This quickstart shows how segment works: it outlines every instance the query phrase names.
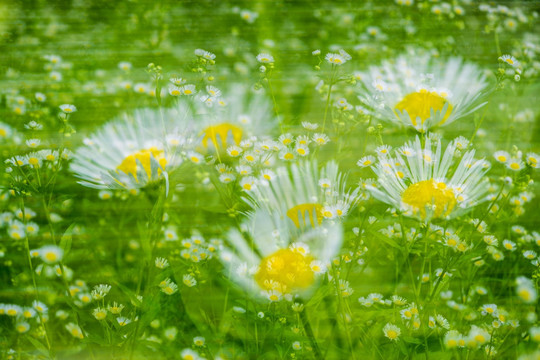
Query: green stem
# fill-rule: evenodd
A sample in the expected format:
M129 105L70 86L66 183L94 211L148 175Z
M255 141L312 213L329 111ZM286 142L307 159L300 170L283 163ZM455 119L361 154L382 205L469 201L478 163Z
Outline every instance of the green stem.
M331 95L331 91L334 83L335 69L335 65L331 65L333 66L332 73L329 85L329 89L328 90L326 103L324 116L323 123L322 131L324 134L325 128L325 126L327 118L328 111L330 103Z
M318 345L312 329L307 315L307 310L305 306L302 312L300 312L300 316L302 320L303 326L307 336L313 349L315 359L319 360L323 360L323 358L320 349Z
M495 43L497 51L497 55L500 56L502 55L500 47L499 38L498 32L496 28L494 29L495 39Z
M39 296L39 292L37 287L37 283L33 266L30 253L29 238L25 229L24 243L30 271L36 300L40 302ZM40 323L44 325L43 326L45 334L45 338L48 352L51 359L56 359L51 349L51 344L49 335L47 331L46 325L41 315L41 312L37 311L38 315L40 319ZM23 222L26 228L26 221L24 201L21 197L21 207Z
M279 120L279 114L278 107L274 92L272 86L270 78L270 73L268 77L267 76L268 84L268 89L269 87L271 97L273 102L274 110L276 116ZM282 134L284 134L282 121L280 121L280 126Z

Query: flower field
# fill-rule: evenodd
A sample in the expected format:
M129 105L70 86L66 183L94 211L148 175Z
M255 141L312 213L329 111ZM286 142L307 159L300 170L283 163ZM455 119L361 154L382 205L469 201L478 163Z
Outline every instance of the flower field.
M0 3L0 359L319 359L540 359L540 193L540 1L509 2L460 0L272 1L23 0Z

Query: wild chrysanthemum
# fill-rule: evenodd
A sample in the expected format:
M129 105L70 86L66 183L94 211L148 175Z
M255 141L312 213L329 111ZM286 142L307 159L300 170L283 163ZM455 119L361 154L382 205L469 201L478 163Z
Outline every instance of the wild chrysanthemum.
M273 63L274 61L274 60L273 56L267 53L259 53L256 58L258 62L263 63Z
M0 145L9 141L13 141L17 143L20 142L20 139L13 128L7 124L2 122L0 122Z
M238 230L231 230L227 237L230 246L224 246L219 257L225 266L227 274L237 283L261 299L265 298L272 302L295 295L308 295L313 289L322 273L321 268L326 266L339 251L342 241L342 229L340 224L325 225L315 228L310 228L298 235L293 235L297 229L289 222L284 221L276 214L272 215L263 209L259 209L252 217L251 221L245 225L245 230L251 240L247 241Z
M53 264L57 263L61 261L64 253L63 249L57 246L53 245L46 245L39 249L39 255L44 262L48 264Z
M380 66L373 66L360 76L362 86L360 92L359 98L380 120L413 127L419 131L424 132L433 127L446 125L471 113L485 104L477 102L485 92L487 85L485 78L480 69L475 65L465 62L460 58L451 58L444 62L433 60L427 56L401 56L393 62L385 62Z
M321 224L324 218L328 219L346 216L357 201L357 191L349 192L346 188L346 177L338 171L337 164L332 161L319 170L316 162L312 161L276 169L276 177L269 181L261 180L247 192L250 196L247 200L253 208L263 208L272 213L277 212L283 219L287 218L298 228L310 225L314 227Z
M222 153L232 146L240 147L242 141L248 139L252 136L266 136L270 134L277 123L273 115L272 105L268 97L261 93L257 93L244 86L236 85L223 92L223 97L210 97L214 100L209 103L208 96L195 101L195 114L198 119L194 130L200 141L198 150L203 153L208 151L217 149ZM230 156L238 156L241 152L237 150ZM184 112L183 105L178 112L180 116ZM192 122L187 125L192 127ZM172 117L175 111L171 111Z
M386 337L392 341L397 341L401 333L401 329L397 326L393 324L389 323L388 323L383 327L383 332Z
M521 300L522 301L528 304L533 304L537 302L538 296L534 283L529 279L525 277L521 276L516 279L517 286L516 287L516 293Z
M81 329L77 324L70 322L65 327L68 332L74 337L81 339L85 338L84 337L84 335Z
M484 175L490 167L487 161L474 159L474 150L467 151L459 160L455 158L456 152L455 142L450 142L443 154L441 140L432 141L428 136L423 146L417 136L415 141L408 142L404 147L395 151L395 156L379 155L377 164L372 168L378 177L378 185L371 184L368 188L374 197L400 210L409 216L417 217L424 221L428 221L433 218L448 218L460 215L479 203L486 200L484 195L486 191Z
M141 188L154 181L166 177L167 171L176 167L182 163L181 153L188 142L177 130L179 125L175 123L176 119L169 117L162 118L158 110L142 109L137 111L131 116L125 116L109 123L85 140L85 145L76 150L70 169L80 179L79 183L85 186L100 189L126 189L131 190ZM191 119L191 115L186 106L179 115ZM167 141L167 135L176 134L176 141Z

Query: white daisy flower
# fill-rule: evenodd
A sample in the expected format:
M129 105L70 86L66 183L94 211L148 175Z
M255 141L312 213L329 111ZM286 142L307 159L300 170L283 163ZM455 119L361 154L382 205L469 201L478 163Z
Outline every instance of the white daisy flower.
M312 291L331 259L337 255L342 243L342 229L340 224L307 229L299 235L292 235L296 230L291 224L282 220L278 214L271 215L264 209L259 209L253 215L250 222L244 225L246 232L253 241L253 245L236 229L229 231L227 238L230 246L224 246L221 252L220 258L225 267L225 273L229 275L232 280L260 299L266 299L272 302L278 301L291 295L309 295ZM277 229L280 236L272 236Z
M50 264L54 264L60 262L62 259L64 252L60 247L53 245L46 245L39 249L39 255L40 257L45 263Z
M205 59L208 60L215 60L216 56L216 55L208 51L201 49L197 49L193 51L195 55Z
M493 155L496 161L501 163L506 164L510 158L510 156L508 152L504 151L500 150L502 151L496 151Z
M357 190L351 192L346 189L346 177L338 171L337 164L332 161L319 170L316 162L312 161L276 169L277 176L270 182L260 182L251 194L251 198L244 198L254 209L263 208L272 213L276 212L284 218L288 218L295 227L299 228L310 225L314 227L321 225L324 217L323 212L324 208L340 205L341 216L345 216L357 202Z
M371 166L375 161L375 158L372 156L365 156L358 160L357 165L362 168Z
M401 329L396 325L389 323L388 323L384 326L383 330L384 336L388 338L388 339L392 341L396 341L398 340L401 333Z
M325 59L327 62L333 65L337 65L339 66L345 63L347 60L345 57L340 54L332 53L328 53L327 55L326 53Z
M304 121L304 122L301 123L303 128L307 130L316 130L319 126L318 124Z
M223 153L231 146L240 146L241 142L254 136L268 135L277 126L277 121L273 116L272 103L266 95L254 92L249 88L239 85L234 85L226 91L221 90L221 95L225 100L226 106L218 106L208 107L199 102L195 102L195 113L200 121L192 122L186 122L186 126L191 126L195 123L195 131L200 139L200 153L218 150ZM172 117L182 116L185 106L181 103L179 109L170 111ZM242 151L234 152L230 156L238 156ZM216 92L217 88L211 87L210 91ZM188 121L191 118L185 117Z
M185 147L187 140L178 133L178 144L172 146L168 144L166 135L177 133L172 117L165 117L163 122L159 112L152 109L142 109L136 111L131 115L126 115L108 123L91 136L84 146L80 147L75 153L70 168L73 173L80 179L79 183L85 186L100 189L125 189L132 190L144 187L149 183L162 178L167 179L166 172L182 164L181 152ZM191 119L191 114L185 106L181 116Z
M274 59L273 56L267 53L259 53L256 58L258 62L263 63L274 63Z
M540 159L540 155L539 155L535 153L528 153L526 156L526 158L527 164L533 168L538 168L539 166Z
M0 122L0 144L6 142L15 138L14 133L15 135L15 132L13 128L7 124L2 122Z
M259 16L257 12L252 11L245 9L240 11L240 17L248 23L251 24L255 22L255 21L258 17Z
M475 65L465 62L460 58L451 58L444 62L433 60L427 55L408 58L404 56L399 57L393 62L385 62L380 66L373 66L360 77L361 88L359 98L374 114L383 120L402 125L411 126L423 133L433 127L446 125L471 113L487 103L477 103L485 92L487 83L481 70Z
M484 181L484 174L488 171L487 161L474 159L474 150L470 150L464 154L456 165L454 155L456 151L455 142L450 143L443 154L440 140L434 142L428 137L425 142L425 146L421 145L420 140L417 136L415 141L405 144L406 148L412 149L413 155L403 158L400 151L395 151L395 157L384 155L379 155L379 162L372 168L378 177L378 187L367 185L374 197L402 211L407 215L412 216L428 221L432 218L446 218L458 216L479 203L486 200L485 193L487 188Z
M513 67L517 67L519 66L519 62L514 56L507 54L506 54L499 57L499 61L504 62Z

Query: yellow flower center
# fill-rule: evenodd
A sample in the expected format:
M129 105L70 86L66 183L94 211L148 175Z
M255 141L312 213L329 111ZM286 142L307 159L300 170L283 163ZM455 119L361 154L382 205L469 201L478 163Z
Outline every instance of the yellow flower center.
M121 171L128 175L131 174L137 182L137 175L138 165L141 164L149 179L152 175L151 162L151 157L155 158L162 167L166 167L167 161L162 150L158 150L156 147L152 147L149 149L144 149L134 154L127 156L117 168L118 171ZM158 170L158 174L161 172Z
M433 213L434 217L438 218L442 216L447 216L454 208L457 202L454 194L452 190L446 188L446 184L440 182L439 184L432 179L430 180L425 180L411 185L402 193L402 202L411 206L412 206L415 213L419 211L422 218L426 219L426 206L433 206Z
M30 157L28 161L30 165L36 166L39 165L39 159L35 157Z
M292 141L293 140L289 138L285 138L284 140L283 138L282 144L285 145L289 145Z
M294 158L294 154L293 154L289 152L285 154L284 157L285 160L293 160Z
M452 348L457 346L458 345L456 340L452 339L449 339L447 343L447 347Z
M307 212L311 225L315 228L315 217L318 224L320 225L324 216L322 212L323 206L319 204L313 203L306 203L295 206L288 210L286 214L293 222L297 228L300 228L300 216L302 220L302 225L306 225L306 212Z
M399 336L398 335L397 331L393 330L388 330L387 333L387 337L390 339L395 339Z
M23 324L17 326L17 331L20 333L26 332L27 330L27 329L26 325L21 325Z
M52 252L49 252L45 254L45 257L47 261L51 262L55 262L57 260L57 256L56 253Z
M435 92L430 92L426 90L420 90L420 91L408 94L395 106L395 109L402 111L400 112L407 111L414 126L417 126L417 120L419 117L422 125L425 120L431 117L431 109L435 112L442 111L443 108L448 101L446 99ZM449 102L447 111L439 125L442 125L448 118L452 111L453 107Z
M208 148L208 140L211 140L215 148L218 149L218 137L221 141L221 145L224 150L227 146L227 139L230 132L236 145L239 145L242 137L243 129L235 125L228 123L223 123L217 125L209 126L203 130L203 134L202 145L206 148Z
M474 337L475 341L476 341L481 344L483 344L485 341L485 337L481 334L479 334Z
M282 293L288 293L294 290L308 288L314 281L314 274L310 267L310 264L313 258L288 249L281 249L276 252L262 259L259 270L255 275L255 279L261 288L268 290L276 290Z
M165 293L170 295L174 293L174 289L169 286L168 286L164 288L164 291Z
M5 137L7 135L7 131L4 129L0 128L0 137Z
M106 318L106 313L104 311L100 311L95 314L95 318L98 320L102 320Z
M523 289L519 290L518 294L522 300L523 299L525 301L530 301L531 299L531 295L530 291L527 290L529 289Z

